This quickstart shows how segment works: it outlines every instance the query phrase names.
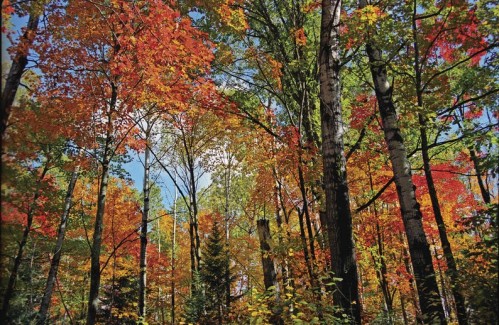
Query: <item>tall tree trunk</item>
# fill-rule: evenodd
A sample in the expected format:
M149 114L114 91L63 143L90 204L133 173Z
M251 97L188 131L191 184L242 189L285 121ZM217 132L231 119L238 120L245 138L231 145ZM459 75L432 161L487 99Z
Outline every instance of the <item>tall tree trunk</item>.
M96 214L91 252L90 288L88 300L87 321L86 319L87 325L93 325L96 321L99 300L100 278L101 273L100 266L100 257L102 242L103 222L105 211L106 199L109 177L109 172L112 155L112 147L113 143L112 132L112 112L116 104L117 96L117 89L113 84L112 89L112 94L110 106L108 114L108 122L104 150L102 160L102 170L98 197Z
M182 140L187 160L187 167L189 175L189 204L190 219L189 230L191 245L190 249L191 253L191 263L192 283L194 286L194 279L195 273L200 271L200 241L198 229L198 212L197 191L195 169L195 162L191 151L191 147L187 143L186 136L182 129Z
M42 325L46 323L52 295L57 276L59 266L62 254L62 249L64 241L69 214L72 204L73 193L79 174L79 166L76 166L71 176L71 177L66 194L63 213L62 213L57 235L57 240L54 249L50 267L43 296L38 314L37 324Z
M1 98L1 122L0 129L2 142L3 142L6 130L11 113L11 108L21 81L22 75L28 63L28 51L31 46L39 24L39 15L35 13L31 13L29 17L26 29L19 42L24 43L25 50L17 52L14 58L8 74Z
M262 256L262 263L264 279L264 285L266 290L269 290L269 288L273 287L275 291L276 302L280 302L280 290L278 281L273 260L269 255L271 251L271 248L269 243L271 239L269 224L269 220L261 219L257 221L257 228L260 244L260 248ZM272 324L283 324L282 320L279 313L273 313L271 320Z
M422 224L422 215L415 194L415 187L413 183L411 169L401 131L398 126L397 115L392 98L392 88L387 79L386 65L382 59L381 51L377 49L368 41L366 45L370 66L384 131L385 138L388 148L396 185L401 211L409 246L409 250L418 291L421 308L425 323L433 323L439 320L442 324L446 323L432 262L432 257Z
M0 324L7 324L7 316L10 306L10 301L13 296L15 284L24 253L24 249L27 243L32 226L37 202L41 194L42 194L40 190L41 183L44 179L49 169L49 160L47 160L39 177L36 182L35 191L33 196L33 200L29 206L27 212L27 222L23 232L21 240L18 245L18 250L14 262L5 291L3 299L2 308L0 312Z
M446 227L442 215L431 169L428 142L428 137L426 131L426 119L420 112L418 115L420 125L421 143L421 147L425 176L431 201L435 219L437 224L439 235L448 269L447 273L452 282L451 290L455 302L458 321L459 325L463 325L467 324L467 317L464 297L461 293L457 267L447 235ZM417 11L417 0L414 0L412 20L412 24L414 52L414 66L416 89L417 103L418 107L423 108L422 72L420 62L419 45L417 37L417 23L416 19Z
M324 185L326 201L326 216L329 246L332 260L332 269L335 277L343 279L336 284L336 289L333 294L334 305L343 309L352 319L355 323L360 324L361 320L361 309L358 291L358 280L356 260L348 188L346 177L346 165L344 153L343 136L344 129L342 120L340 78L339 30L340 24L341 0L322 0L321 34L319 55L320 65L320 88L323 160L324 168Z
M139 265L140 263L139 286L139 300L138 304L139 310L139 317L142 317L145 322L146 314L146 302L147 268L147 241L148 243L147 235L150 204L150 163L150 151L149 147L151 126L148 121L147 129L145 135L147 144L146 145L144 157L144 169L143 192L143 204L144 204L141 223L140 244L140 258Z
M172 242L171 265L171 324L174 325L175 323L175 260L176 262L175 256L176 234L177 212L177 202L178 196L177 187L175 187L173 214L173 221ZM175 176L176 179L176 173Z
M408 241L410 254L418 292L421 309L425 322L430 323L439 321L444 325L446 322L433 266L431 254L422 223L422 216L419 204L416 199L410 164L401 132L398 125L397 116L392 97L392 89L387 76L386 64L382 58L382 52L368 39L366 43L366 50L369 60L370 68L383 125L385 140L388 146L389 154L400 204L402 216ZM364 8L367 4L365 0L360 0L360 7Z
M430 197L442 247L447 265L447 274L452 282L451 287L451 291L455 302L458 321L459 325L463 325L467 324L467 316L464 297L461 292L461 288L459 280L459 274L452 250L450 242L448 238L446 228L441 211L438 197L433 178L431 169L427 135L426 132L426 122L424 117L419 113L419 119L421 126L420 130L421 134L421 145L424 171ZM422 105L422 93L418 90L418 104Z
M225 183L225 205L224 212L225 225L224 223L225 231L225 238L226 260L226 267L227 271L225 277L225 307L227 314L230 309L231 297L231 290L230 271L229 273L230 265L230 245L229 241L230 237L230 231L229 227L230 213L229 209L231 181L232 157L229 151L228 156L228 162L227 167L225 171L224 177Z

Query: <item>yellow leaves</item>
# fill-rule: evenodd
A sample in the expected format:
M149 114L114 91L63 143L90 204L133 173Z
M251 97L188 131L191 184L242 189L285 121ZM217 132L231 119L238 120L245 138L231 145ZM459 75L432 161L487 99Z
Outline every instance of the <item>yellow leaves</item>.
M367 6L359 10L360 14L360 21L366 23L370 26L374 25L377 21L386 16L386 13L382 12L380 8L376 6L371 5L367 5Z
M216 10L219 15L222 22L227 26L238 32L243 32L245 31L250 27L246 19L244 12L242 8L233 9L227 4L221 4Z

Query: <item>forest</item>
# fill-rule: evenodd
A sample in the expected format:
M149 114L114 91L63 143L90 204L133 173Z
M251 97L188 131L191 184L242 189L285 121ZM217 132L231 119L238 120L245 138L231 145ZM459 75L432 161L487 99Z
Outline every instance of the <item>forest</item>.
M0 324L446 324L499 324L498 259L499 9L493 0L2 0L1 196L0 261Z

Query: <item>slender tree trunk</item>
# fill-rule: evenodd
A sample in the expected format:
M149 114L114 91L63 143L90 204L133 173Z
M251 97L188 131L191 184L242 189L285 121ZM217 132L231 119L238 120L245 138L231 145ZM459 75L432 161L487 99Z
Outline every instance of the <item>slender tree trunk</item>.
M474 165L477 180L483 200L486 204L490 204L491 203L491 199L490 194L485 185L482 179L482 172L479 159L475 151L471 146L469 149L470 153L470 157Z
M431 253L422 224L422 215L415 194L415 187L412 181L411 169L401 131L398 126L397 115L392 98L392 88L388 81L385 63L382 59L381 51L375 48L371 42L367 40L366 49L369 58L370 66L384 131L385 140L388 146L389 154L400 204L402 216L409 245L409 250L418 291L422 314L426 323L433 323L439 321L443 324L446 323L432 261Z
M88 300L87 325L92 325L96 323L97 312L99 301L100 277L100 257L102 242L103 222L105 211L106 199L109 177L109 172L112 155L112 148L113 141L111 131L112 133L112 124L111 113L116 103L117 97L116 87L113 84L110 109L108 115L108 122L102 164L102 170L98 198L91 253L90 287Z
M145 136L147 144L145 149L144 160L144 171L143 194L143 204L144 204L141 223L140 244L140 261L139 290L139 300L138 304L139 310L139 317L142 317L145 322L146 314L146 302L147 268L147 244L148 240L147 237L149 213L150 208L149 204L150 200L150 151L149 147L151 126L148 124Z
M400 300L402 313L404 324L404 325L408 325L408 319L405 304L405 300L401 292L400 296Z
M423 116L419 113L419 119L421 126L421 144L423 163L428 190L430 197L442 247L447 265L447 274L452 282L451 287L451 291L455 302L458 321L459 325L463 325L467 324L467 316L464 297L461 292L461 288L459 280L459 274L452 250L450 242L448 238L446 228L441 211L438 197L431 170L427 136L426 131L426 122ZM422 94L418 90L418 104L422 105Z
M376 234L378 253L378 258L376 259L373 258L375 265L379 264L379 268L376 266L376 271L385 302L386 310L389 322L392 323L393 300L391 294L390 296L389 284L387 280L387 268L384 254L383 235L378 221L379 219L378 210L376 200L373 203L374 214L376 221ZM371 192L374 191L373 179L372 178L371 169L369 161L367 162L369 179L370 188Z
M230 265L230 244L229 246L230 232L229 227L230 213L229 209L230 195L231 179L232 157L230 153L228 155L228 163L227 168L225 171L225 218L225 238L226 260L226 267L227 271L225 277L225 307L227 314L230 309L231 297L231 290L230 271L229 273Z
M425 176L431 201L435 219L437 224L439 235L441 242L448 269L447 273L452 282L451 290L455 302L458 321L459 325L463 325L467 324L467 317L464 297L461 293L459 282L459 275L449 240L448 240L446 228L441 211L438 197L433 178L431 169L428 142L428 137L426 131L426 119L420 112L418 115L420 125L421 143L421 149ZM420 62L419 45L417 37L417 24L416 20L417 0L414 0L413 11L412 24L414 51L414 65L416 88L417 103L418 107L423 108L422 74L421 69Z
M39 24L39 15L31 13L29 17L26 29L19 42L24 43L25 50L21 51L18 51L12 62L1 97L1 122L0 129L2 142L3 142L6 130L11 113L11 108L21 81L22 75L24 72L28 62L28 51L31 46Z
M262 256L262 263L264 279L264 285L266 290L269 290L269 288L273 287L275 291L276 302L280 302L280 289L277 277L273 260L269 255L271 252L271 248L269 243L271 239L269 224L269 220L261 219L257 221L257 228L260 244L260 248ZM272 324L283 324L280 314L274 312L271 321Z
M319 57L320 63L320 88L323 160L324 168L324 183L326 202L326 215L328 238L332 261L332 269L335 277L343 279L336 284L336 289L333 294L334 305L343 309L357 325L361 323L361 309L358 291L358 278L348 189L346 178L346 164L344 152L343 138L344 128L342 120L340 78L339 30L340 24L341 0L322 0L321 36Z
M173 214L173 221L172 242L171 265L171 324L174 325L175 323L175 260L176 262L175 256L176 234L177 211L177 202L178 196L177 187L175 187L174 201ZM176 173L175 176L176 179Z
M194 273L200 271L200 241L198 229L198 212L197 191L195 171L194 159L192 155L191 149L186 140L186 136L182 129L182 139L185 152L187 160L187 167L189 175L189 196L190 202L189 201L190 222L189 229L191 244L191 260L192 282L194 285Z
M410 293L413 306L415 311L416 321L417 324L423 324L423 318L419 302L418 300L417 289L414 278L414 273L411 266L410 256L404 241L403 236L401 236L400 239L403 249L402 253L404 265L407 272L407 274L411 275L408 280L410 289Z
M45 289L38 314L37 324L42 325L46 323L54 286L57 278L58 268L60 263L68 218L72 203L73 194L79 174L79 166L76 166L71 176L71 177L66 194L63 213L62 213L58 231L56 244L54 248L51 264L46 283Z
M24 253L24 249L27 243L32 226L37 202L41 194L40 189L41 183L44 179L49 169L49 161L46 161L42 171L36 183L35 190L32 202L28 208L27 215L27 222L23 232L21 240L18 245L18 250L14 262L5 291L3 299L2 308L0 312L0 324L7 324L7 316L10 306L10 301L13 296L15 284Z

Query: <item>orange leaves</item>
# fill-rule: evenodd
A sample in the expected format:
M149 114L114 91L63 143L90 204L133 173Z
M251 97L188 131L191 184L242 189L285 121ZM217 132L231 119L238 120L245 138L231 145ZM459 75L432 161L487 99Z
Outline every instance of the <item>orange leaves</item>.
M65 10L48 11L48 29L39 37L36 49L40 56L40 68L44 74L42 86L38 90L37 97L44 107L53 112L64 112L74 118L67 127L73 130L70 138L87 147L91 147L92 137L103 136L111 127L114 139L124 139L123 145L128 145L129 131L134 125L133 111L146 105L156 105L165 110L177 107L191 99L193 93L215 91L214 87L208 88L202 84L209 72L213 49L205 34L192 27L189 19L181 17L180 13L161 1L142 1L131 3L121 0L91 3L76 0L60 7ZM108 125L110 117L112 125Z
M305 46L307 42L307 39L305 33L304 28L300 28L298 29L297 29L293 32L295 39L296 44L300 46Z
M282 63L276 60L267 53L262 51L255 47L249 47L246 52L245 56L248 60L253 61L257 69L258 73L255 77L273 83L277 89L282 90L281 76L282 78Z

